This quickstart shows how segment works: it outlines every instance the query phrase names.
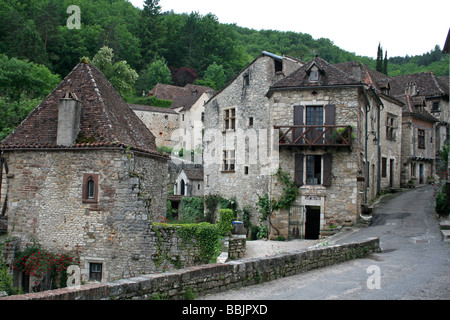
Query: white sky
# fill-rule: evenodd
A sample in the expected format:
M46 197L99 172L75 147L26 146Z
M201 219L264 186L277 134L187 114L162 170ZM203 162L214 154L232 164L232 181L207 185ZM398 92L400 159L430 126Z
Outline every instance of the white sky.
M210 13L216 15L220 23L235 23L239 26L258 30L265 29L300 32L310 34L314 39L327 38L340 48L359 55L375 58L379 41L389 57L411 55L418 55L431 51L437 45L443 48L450 26L450 0L429 0L425 1L411 0L377 0L373 1L349 0L319 0L311 1L299 0L295 1L289 0L226 0L222 1L212 0L159 0L163 12L172 10L176 13L189 13L196 11L203 15ZM137 7L142 8L144 0L127 0Z

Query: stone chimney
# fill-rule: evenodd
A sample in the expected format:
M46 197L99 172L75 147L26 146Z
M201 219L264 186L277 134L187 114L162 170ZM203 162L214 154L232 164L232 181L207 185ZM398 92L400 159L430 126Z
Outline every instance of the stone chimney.
M73 93L67 91L65 97L59 100L58 126L57 131L57 146L73 146L77 138L80 128L81 108L81 104Z
M361 67L359 63L358 62L354 62L352 66L352 75L355 81L360 82L362 79L361 71Z
M417 88L415 83L411 82L410 81L407 85L406 92L407 95L411 96L411 97L416 95L417 93Z

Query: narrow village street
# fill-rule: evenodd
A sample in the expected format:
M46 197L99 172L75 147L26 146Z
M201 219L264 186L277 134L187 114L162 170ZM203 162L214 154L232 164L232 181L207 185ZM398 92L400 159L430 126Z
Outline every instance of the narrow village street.
M262 284L198 298L204 300L325 300L329 299L344 300L361 300L382 299L386 300L411 299L450 299L450 245L442 240L438 222L433 207L433 186L425 186L389 196L382 200L374 212L372 222L369 228L345 230L328 240L330 244L350 242L379 236L382 253L372 254L365 258L355 260Z

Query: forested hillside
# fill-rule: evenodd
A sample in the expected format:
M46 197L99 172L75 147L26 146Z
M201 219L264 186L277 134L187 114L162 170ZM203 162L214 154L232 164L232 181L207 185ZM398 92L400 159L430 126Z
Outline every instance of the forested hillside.
M195 12L176 14L160 6L158 0L146 0L143 9L136 8L125 0L1 0L0 5L0 140L6 136L41 99L84 57L94 62L105 74L124 97L131 99L150 89L159 81L179 85L194 82L218 89L264 50L277 54L286 54L307 61L317 54L332 63L358 60L375 69L376 60L339 49L330 39L314 39L308 34L270 30L259 31L221 23L213 13L203 16ZM395 75L426 71L432 71L439 75L448 75L449 69L448 55L443 55L438 45L426 54L414 57L396 57L388 59L388 75ZM73 5L80 7L80 29L68 27L67 20L74 12L66 10Z

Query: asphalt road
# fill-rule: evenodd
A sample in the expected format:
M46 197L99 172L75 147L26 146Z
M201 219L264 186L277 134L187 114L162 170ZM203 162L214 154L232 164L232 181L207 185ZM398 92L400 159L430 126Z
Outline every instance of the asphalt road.
M371 227L342 231L334 241L339 244L379 236L382 253L372 254L364 258L350 261L262 284L201 297L200 300L312 300L393 300L402 299L413 300L428 299L437 300L450 299L450 245L442 241L438 222L433 207L433 186L427 186L396 194L382 201L374 212Z

